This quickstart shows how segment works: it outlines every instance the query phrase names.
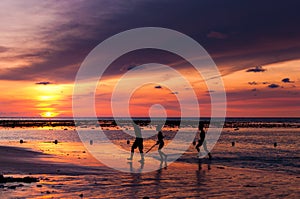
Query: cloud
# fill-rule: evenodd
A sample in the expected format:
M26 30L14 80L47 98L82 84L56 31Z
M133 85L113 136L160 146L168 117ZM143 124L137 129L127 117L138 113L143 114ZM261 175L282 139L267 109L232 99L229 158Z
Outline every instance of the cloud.
M250 82L247 83L250 85L257 85L258 83L254 81Z
M207 36L209 38L222 39L226 39L227 37L227 35L219 32L213 31L212 31L208 33Z
M120 68L121 73L123 71L128 71L133 69L138 65L134 64L127 64L129 65L125 64L124 66Z
M285 78L281 80L282 82L287 83L294 83L294 81L292 81L288 78Z
M0 6L4 10L0 14L1 32L4 36L0 38L1 45L8 48L10 53L5 54L6 49L0 49L0 60L9 59L11 63L6 63L0 66L0 79L11 80L28 80L46 78L67 82L74 81L76 73L81 63L89 52L102 41L111 36L120 32L134 28L152 26L168 28L181 32L190 36L203 46L213 58L223 74L227 74L252 67L300 58L300 45L299 41L300 29L300 15L295 14L300 4L296 1L285 2L283 6L279 1L272 2L272 10L269 10L269 2L260 2L260 6L253 2L246 5L244 3L228 2L224 5L223 1L211 2L192 0L187 3L183 1L175 0L171 2L167 1L132 1L129 5L122 0L110 1L82 1L78 0L70 1L32 1L34 0L10 2L2 0ZM121 65L109 71L106 75L119 74ZM6 65L18 63L17 67L6 69ZM34 52L34 56L25 56L29 52ZM221 8L216 12L210 12L217 7ZM6 46L14 42L14 46ZM264 72L255 70L250 72ZM22 43L22 49L18 48ZM179 67L185 67L184 63ZM294 30L289 32L283 30ZM159 61L164 60L160 57Z
M153 88L157 89L161 89L163 87L159 85L158 85Z
M276 88L281 87L277 84L271 84L267 86L270 88Z
M121 13L126 9L121 7L122 1L110 2L93 2L85 3L75 0L72 2L60 2L54 3L50 1L39 2L33 0L29 0L25 2L19 2L1 1L0 4L4 11L0 13L0 18L1 32L5 33L0 39L1 44L9 45L10 53L0 53L0 60L8 60L4 63L0 63L0 79L5 80L35 80L43 78L49 78L66 82L74 81L76 73L81 63L85 57L98 43L105 38L107 33L110 35L111 31L111 27L99 28L104 22L108 24L107 20L111 18L114 14ZM4 51L4 48L0 48L0 52ZM80 18L75 13L80 13ZM18 62L18 66L13 64ZM14 23L14 26L9 25Z
M51 82L47 81L43 81L41 82L37 82L34 84L40 85L44 85L53 84Z
M1 53L5 52L9 50L9 48L2 46L0 46L0 53Z
M254 73L259 72L265 72L266 70L267 69L263 69L262 66L256 66L255 68L251 68L245 71L248 72L256 72Z
M175 95L179 94L179 92L175 91L176 92L172 92L169 94L174 94Z

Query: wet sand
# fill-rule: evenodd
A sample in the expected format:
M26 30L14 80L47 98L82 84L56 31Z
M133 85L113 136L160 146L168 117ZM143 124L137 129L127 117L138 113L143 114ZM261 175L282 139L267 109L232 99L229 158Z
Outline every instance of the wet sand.
M2 185L0 189L0 198L79 198L82 196L84 198L141 198L147 196L151 198L177 198L181 197L200 198L287 198L300 198L300 192L299 190L300 176L284 173L234 167L227 166L205 159L191 163L187 163L183 161L178 161L154 172L137 174L131 173L123 173L109 168L100 163L89 154L80 143L60 143L56 145L52 143L44 143L34 144L26 143L21 145L13 144L19 147L0 146L0 170L3 175L16 177L27 176L37 177L41 180L36 183L24 184L17 183L15 189L8 188L13 184L6 183Z
M0 169L2 174L12 173L15 174L57 174L74 175L85 174L94 172L95 173L99 172L104 167L98 161L93 158L86 152L81 144L68 144L71 149L76 148L77 150L68 151L68 149L62 149L67 145L57 146L51 143L41 143L40 145L30 144L23 144L17 147L11 146L0 146ZM45 145L47 149L43 149L41 146ZM78 155L79 150L82 154ZM88 167L93 165L95 167Z

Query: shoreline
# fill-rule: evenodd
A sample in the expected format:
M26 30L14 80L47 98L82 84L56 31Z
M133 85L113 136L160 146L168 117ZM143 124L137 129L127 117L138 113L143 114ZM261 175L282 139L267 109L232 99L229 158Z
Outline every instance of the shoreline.
M44 172L46 174L62 174L67 175L69 174L76 175L86 171L86 174L96 174L92 171L98 171L99 168L102 171L106 169L111 171L120 172L104 165L93 157L89 152L86 152L84 146L80 143L78 143L74 146L74 143L64 143L76 147L77 151L74 150L71 153L68 149L64 152L60 151L65 145L60 148L56 148L57 145L50 143L44 143L45 144L51 144L60 152L56 154L50 151L42 151L44 150L33 147L35 144L19 146L4 146L0 144L0 170L2 173L29 174L40 174ZM206 165L208 168L212 166L221 169L228 168L238 170L243 170L259 172L275 172L288 175L293 175L297 173L293 173L278 171L270 171L262 169L242 167L228 165L225 163L233 161L233 160L227 157L222 158L218 157L214 157L210 161L207 157L198 159L188 153L184 155L174 162L168 165L168 167L174 165L183 165L188 167L191 165ZM79 157L78 151L82 152L84 157ZM58 173L57 170L58 168L63 168ZM73 173L76 169L82 172L77 172ZM37 168L31 166L37 164ZM221 161L227 158L229 159L226 161ZM18 172L10 172L10 170L16 171Z
M195 163L177 161L171 164L166 168L162 168L152 172L146 173L124 173L109 168L96 161L87 153L80 154L81 159L78 159L78 151L82 151L79 145L74 147L78 149L67 156L59 150L64 149L67 153L71 153L65 145L72 145L72 143L67 143L64 145L59 146L52 144L51 145L55 151L41 151L37 148L31 148L24 145L20 146L0 146L0 171L6 176L19 177L30 176L40 179L37 183L24 184L20 187L16 184L9 183L0 189L0 197L22 197L26 192L26 196L31 198L50 197L58 198L65 197L69 197L73 198L82 195L88 198L104 198L108 197L113 198L124 198L133 197L140 198L147 196L151 198L166 197L222 197L226 198L243 197L247 198L260 197L286 197L297 198L300 194L297 186L300 182L300 176L284 173L253 169L232 167L220 164L204 159L199 162ZM94 162L87 165L86 162ZM16 187L14 190L8 187Z
M53 154L49 154L32 148L27 147L7 146L0 146L0 171L3 175L8 174L21 174L25 175L34 174L49 174L70 175L93 174L103 170L103 165L98 164L98 167L90 167L86 165L82 164L74 164L77 160L74 158L68 160Z

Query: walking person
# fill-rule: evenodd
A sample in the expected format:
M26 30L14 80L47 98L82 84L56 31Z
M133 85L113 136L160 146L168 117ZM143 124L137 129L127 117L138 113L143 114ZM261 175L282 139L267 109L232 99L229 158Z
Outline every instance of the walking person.
M141 131L140 127L133 122L133 124L135 135L136 137L134 142L131 148L131 153L129 158L126 159L131 160L133 159L134 151L137 147L138 148L140 153L141 158L142 159L138 161L140 162L144 162L143 144L143 140Z
M211 158L212 160L212 157L209 151L208 151L206 142L205 137L206 133L204 129L204 124L203 122L199 122L198 128L199 134L199 138L198 143L195 148L197 149L198 153L197 157L200 157L201 156L200 147L203 146L203 148L208 155L210 160Z
M165 160L166 162L167 158L167 155L163 152L161 150L164 146L164 137L162 133L162 126L158 125L156 130L158 131L157 138L158 139L156 143L156 145L159 145L158 150L158 152L161 158L161 161Z

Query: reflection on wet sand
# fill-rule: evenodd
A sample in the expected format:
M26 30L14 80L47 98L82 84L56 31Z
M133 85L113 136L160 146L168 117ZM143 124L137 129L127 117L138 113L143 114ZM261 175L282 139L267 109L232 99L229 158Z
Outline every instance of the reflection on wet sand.
M300 179L297 170L299 151L296 144L298 140L299 130L289 132L278 129L275 135L272 128L269 132L264 129L254 131L240 129L238 133L224 133L214 150L212 160L196 158L195 150L193 146L187 153L174 163L160 162L157 153L157 170L147 173L124 173L108 168L93 158L80 142L64 142L62 137L54 137L60 135L72 135L70 131L59 131L51 137L46 137L49 142L43 141L33 141L26 138L22 144L19 143L20 138L16 132L11 130L7 136L16 133L17 141L4 143L15 147L0 147L0 170L5 176L22 177L29 175L38 178L40 182L32 183L24 183L0 185L0 198L47 198L76 198L82 196L86 198L139 198L148 197L152 198L171 197L175 198L182 197L189 197L194 198L205 197L258 198L262 196L267 196L271 198L287 197L292 198L300 198L299 188ZM134 161L128 164L122 165L129 171L145 171L147 164L153 164L147 156L144 164ZM110 134L115 137L115 142L127 148L126 139L121 140L117 139L118 134ZM37 130L28 135L48 136L56 131L38 133ZM280 140L277 148L273 146L273 140L269 140L271 134L275 140ZM145 148L150 148L154 142L148 142ZM232 139L236 141L235 147L231 146ZM52 143L55 138L59 140L58 144ZM16 187L13 190L7 187ZM172 160L172 154L168 159Z

